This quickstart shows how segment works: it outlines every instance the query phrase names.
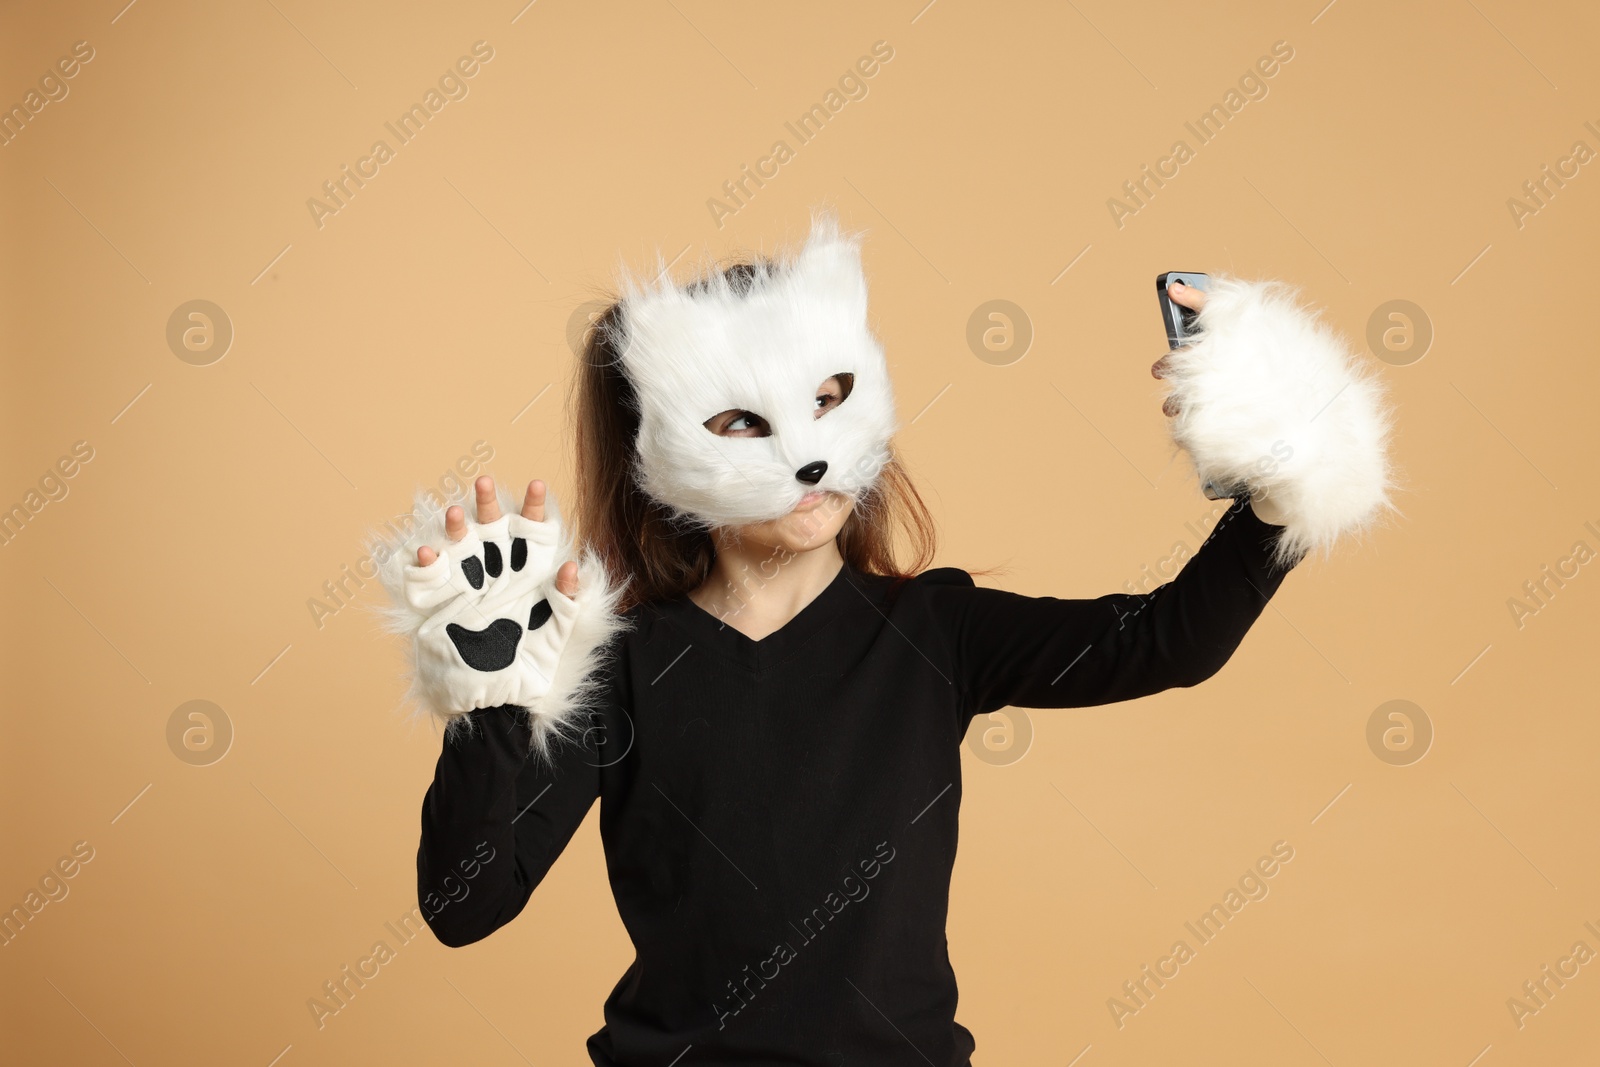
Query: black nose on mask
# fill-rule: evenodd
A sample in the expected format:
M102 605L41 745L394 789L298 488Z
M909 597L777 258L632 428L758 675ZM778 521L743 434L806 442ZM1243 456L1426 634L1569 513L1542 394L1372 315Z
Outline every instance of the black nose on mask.
M815 461L800 468L796 473L797 480L808 485L815 485L821 480L827 469L828 465L826 461Z

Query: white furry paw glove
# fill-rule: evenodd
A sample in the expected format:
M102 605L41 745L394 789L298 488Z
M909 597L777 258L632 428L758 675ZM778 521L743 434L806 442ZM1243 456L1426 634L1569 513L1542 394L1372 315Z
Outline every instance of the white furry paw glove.
M1340 537L1363 530L1389 508L1393 481L1387 449L1391 420L1382 384L1340 335L1295 301L1296 291L1285 283L1215 275L1199 315L1194 342L1165 356L1166 373L1176 411L1172 426L1174 441L1190 454L1202 483L1251 491L1265 520L1281 526L1274 561L1288 566L1314 549L1326 554Z
M531 713L535 743L542 748L553 733L567 733L590 690L604 645L623 625L615 610L622 589L609 582L603 565L587 550L581 555L577 594L569 597L555 586L560 565L578 555L560 520L553 496L546 497L544 522L526 519L505 492L499 489L501 517L489 522L468 521L464 538L452 542L444 530L444 507L433 506L426 493L418 494L411 537L381 560L380 576L392 603L383 612L389 630L411 637L411 697L448 725L478 708L517 705ZM417 548L426 543L439 554L430 565L416 565ZM462 505L475 513L475 503Z

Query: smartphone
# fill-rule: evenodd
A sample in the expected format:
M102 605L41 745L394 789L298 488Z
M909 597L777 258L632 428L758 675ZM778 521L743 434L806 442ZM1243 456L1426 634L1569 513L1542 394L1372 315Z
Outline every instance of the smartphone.
M1157 281L1158 297L1170 347L1174 349L1188 342L1193 334L1197 313L1172 301L1168 294L1168 285L1175 280L1203 291L1209 290L1209 277L1203 273L1170 271L1158 275Z
M1209 290L1209 278L1205 273L1170 271L1158 275L1156 282L1160 307L1170 349L1176 349L1192 340L1198 313L1172 301L1168 294L1168 286L1173 280L1203 291ZM1212 500L1235 498L1249 490L1244 486L1225 487L1208 480L1203 486L1204 496Z

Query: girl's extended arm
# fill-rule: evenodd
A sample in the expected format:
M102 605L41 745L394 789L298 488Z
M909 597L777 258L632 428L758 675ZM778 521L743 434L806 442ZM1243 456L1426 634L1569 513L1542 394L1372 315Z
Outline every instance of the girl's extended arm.
M1136 698L1171 688L1195 685L1221 670L1288 572L1272 562L1280 527L1264 523L1241 496L1220 519L1203 545L1173 580L1145 594L1114 593L1090 600L1035 597L975 585L967 573L952 567L929 573L931 603L946 635L967 718L1009 706L1033 708L1085 707Z
M1336 542L1361 533L1389 511L1393 474L1387 450L1392 414L1381 383L1343 337L1297 301L1297 291L1286 283L1215 276L1209 293L1173 289L1173 299L1200 312L1194 341L1160 359L1153 371L1174 387L1163 409L1174 418L1173 440L1189 453L1201 481L1236 488L1234 504L1176 578L1147 594L1113 594L1093 600L1037 598L975 587L967 573L946 567L930 585L970 716L1004 707L1063 707L1099 705L1198 683L1221 670L1290 569L1311 553L1327 554Z

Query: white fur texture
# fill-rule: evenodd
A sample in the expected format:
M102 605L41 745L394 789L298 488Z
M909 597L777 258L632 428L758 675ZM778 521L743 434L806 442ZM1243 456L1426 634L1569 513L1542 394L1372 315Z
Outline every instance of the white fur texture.
M1179 410L1172 423L1173 439L1190 454L1200 478L1226 488L1242 484L1269 498L1281 531L1276 562L1286 565L1315 550L1325 555L1341 537L1362 532L1392 506L1393 473L1387 450L1392 418L1381 382L1335 330L1297 303L1298 290L1280 281L1250 281L1217 274L1198 318L1196 341L1169 354L1166 378Z
M431 490L418 489L409 529L397 539L385 531L371 530L366 539L390 602L376 611L385 630L409 638L407 699L421 716L431 715L450 729L470 729L469 711L511 703L526 710L534 751L547 758L556 739L581 735L598 689L599 673L614 637L628 625L616 611L626 582L612 583L601 561L585 547L581 554L562 522L554 493L546 494L546 521L537 525L520 517L521 502L502 486L496 486L502 518L486 525L478 522L475 498L439 504ZM532 605L548 598L554 613L547 624L519 637L516 663L492 673L471 669L445 631L451 621L481 631L497 618L508 618L525 628ZM483 559L479 538L498 542L505 565L501 577L487 577L479 591L461 579L460 558L469 551ZM452 542L444 528L448 503L460 503L469 515L469 532L463 543ZM555 587L555 575L565 560L579 562L579 587L575 597L568 598ZM523 572L512 573L509 551L510 536L528 533L529 560ZM426 569L415 563L421 545L433 547L440 557Z
M638 396L641 425L638 439L640 487L683 519L708 527L754 523L784 516L809 490L838 491L860 499L886 464L897 420L884 351L869 327L867 282L862 267L858 235L844 236L831 212L814 211L810 235L799 253L756 275L748 292L733 291L719 270L703 271L704 292L674 285L663 267L653 282L642 283L624 271L621 278L622 324L615 341L624 369ZM720 437L703 424L728 408L749 411L767 420L772 432L764 437ZM842 371L854 374L853 387L843 402L816 418L818 387ZM828 466L816 484L801 483L796 472L817 460Z

